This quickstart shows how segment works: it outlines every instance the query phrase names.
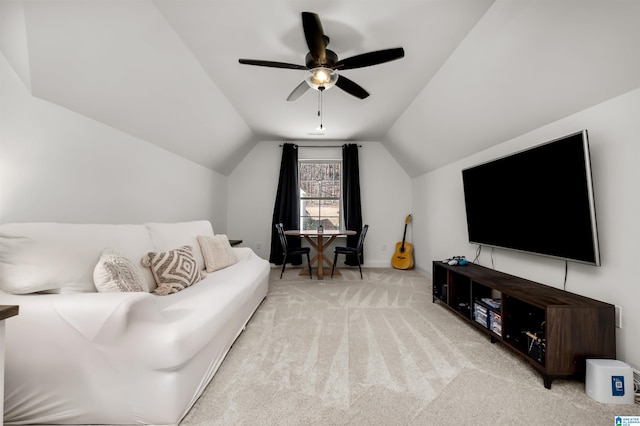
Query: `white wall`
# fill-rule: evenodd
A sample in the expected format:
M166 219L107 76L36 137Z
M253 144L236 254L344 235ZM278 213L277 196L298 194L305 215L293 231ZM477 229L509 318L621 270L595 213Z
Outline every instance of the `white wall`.
M226 231L226 177L162 149L64 108L31 96L4 57L0 56L0 222L53 221L87 223L134 223L206 219L211 220L216 231Z
M617 330L617 354L620 359L640 369L640 323L637 319L637 307L640 302L640 278L637 273L640 231L640 199L637 185L640 180L640 144L637 139L640 134L640 88L578 113L414 179L412 186L415 245L422 249L416 253L416 266L427 275L431 275L431 261L464 254L469 260L474 258L477 246L468 244L461 173L464 168L584 129L589 131L592 166L602 265L597 267L569 262L566 290L617 305L622 306L622 329ZM495 249L492 256L495 269L559 288L563 288L564 262L544 257ZM492 267L491 249L484 247L479 264Z
M401 240L406 215L410 213L411 199L411 179L379 142L362 142L359 151L361 194L363 222L369 225L369 231L365 240L365 265L371 267L389 267L391 257L394 252L395 243ZM280 141L264 141L257 144L229 177L228 196L229 208L228 226L230 238L242 239L245 246L252 247L262 258L269 259L271 225L282 152ZM299 159L316 159L320 158L341 159L341 148L316 148L304 147L310 143L300 142L299 147ZM312 144L341 145L341 143L320 141Z

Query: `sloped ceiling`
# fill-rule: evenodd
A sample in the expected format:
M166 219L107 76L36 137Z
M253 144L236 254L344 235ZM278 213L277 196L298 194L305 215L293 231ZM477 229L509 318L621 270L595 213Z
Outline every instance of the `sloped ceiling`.
M387 136L388 147L411 175L415 176L437 168L632 90L640 87L640 1L581 1L497 1L476 25L392 127Z
M223 173L228 175L257 140L381 141L413 177L618 95L640 87L640 2L633 0L368 0L311 2L304 0L0 0L0 50L34 96L56 103ZM361 101L334 87L323 94L324 135L318 135L318 93L310 90L296 102L286 102L286 97L303 79L303 71L240 65L239 57L303 64L307 51L300 16L301 11L318 12L332 48L341 59L373 50L404 47L405 59L343 73L372 94Z

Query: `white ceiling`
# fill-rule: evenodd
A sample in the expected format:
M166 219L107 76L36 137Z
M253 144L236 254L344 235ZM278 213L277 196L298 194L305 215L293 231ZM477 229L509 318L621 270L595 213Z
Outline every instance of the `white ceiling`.
M640 86L640 0L328 0L320 3L303 0L23 0L0 0L0 50L33 94L176 153L223 174L228 174L258 140L336 140L381 141L413 177L619 95ZM317 92L310 90L296 102L286 102L286 97L303 79L303 71L240 65L239 57L302 64L307 51L300 14L303 10L318 13L332 49L341 59L374 50L403 47L406 57L389 63L342 72L372 94L362 101L334 87L323 94L324 136L314 135L319 124Z

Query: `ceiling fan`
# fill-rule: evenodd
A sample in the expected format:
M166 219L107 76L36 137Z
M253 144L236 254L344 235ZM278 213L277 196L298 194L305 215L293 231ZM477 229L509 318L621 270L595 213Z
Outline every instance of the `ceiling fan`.
M338 71L360 68L380 64L405 57L403 48L396 48L374 51L339 60L337 54L326 47L329 43L329 37L325 35L318 15L310 12L302 12L302 21L305 38L309 51L305 56L306 65L301 65L279 62L250 59L238 59L241 64L308 71L305 80L298 85L288 96L287 101L295 101L307 91L310 87L321 92L335 85L346 92L362 100L369 96L368 92L356 83L342 75L338 75Z

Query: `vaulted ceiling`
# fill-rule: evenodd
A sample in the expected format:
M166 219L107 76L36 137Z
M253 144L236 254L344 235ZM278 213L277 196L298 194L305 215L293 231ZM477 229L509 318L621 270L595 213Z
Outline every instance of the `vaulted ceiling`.
M227 175L258 140L381 141L413 177L639 87L640 81L640 1L632 0L330 0L321 3L299 0L0 0L0 50L34 96L56 103ZM318 134L318 95L311 89L295 102L286 102L287 95L304 79L304 71L239 65L238 58L262 59L303 65L307 48L301 23L301 11L317 12L330 42L329 46L341 59L374 50L404 47L405 58L384 64L340 72L369 91L370 97L360 100L335 87L322 94L324 134Z

